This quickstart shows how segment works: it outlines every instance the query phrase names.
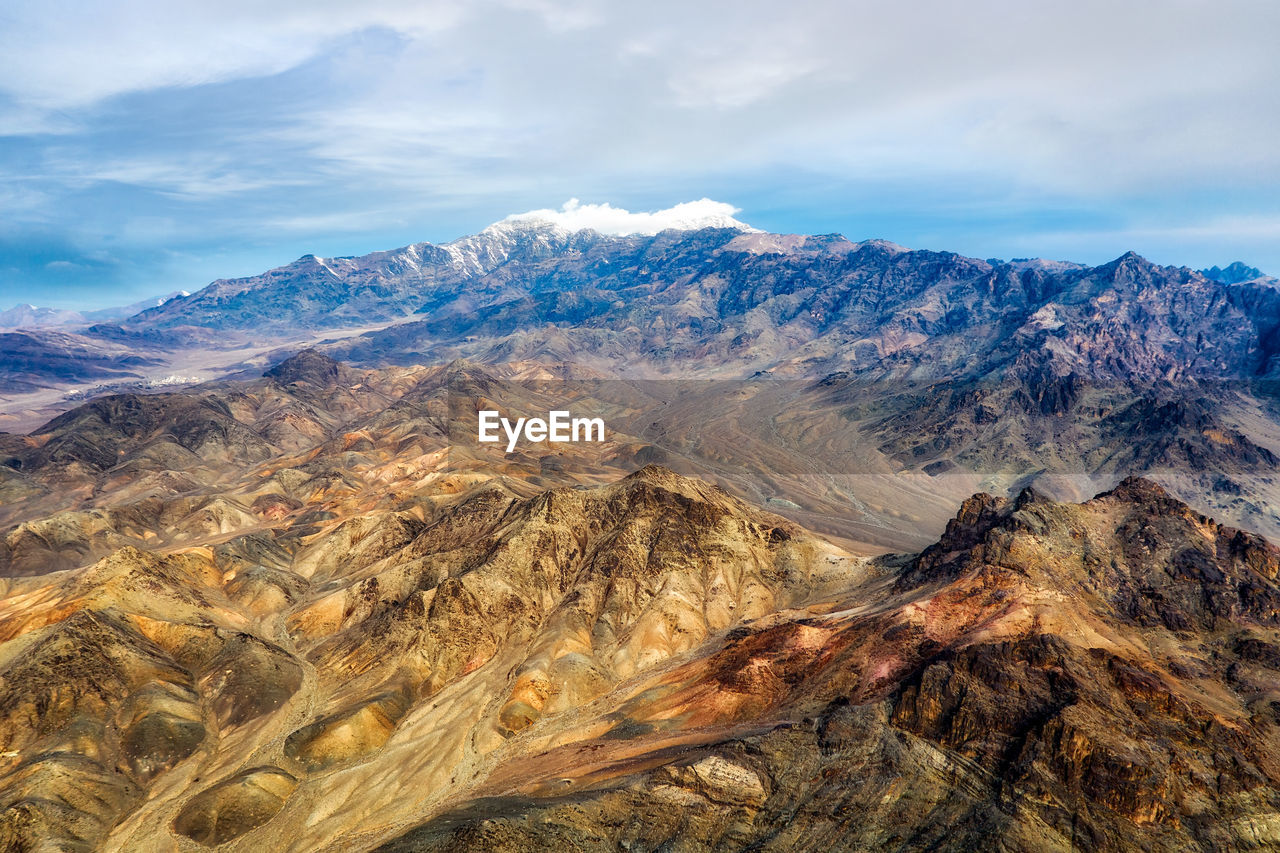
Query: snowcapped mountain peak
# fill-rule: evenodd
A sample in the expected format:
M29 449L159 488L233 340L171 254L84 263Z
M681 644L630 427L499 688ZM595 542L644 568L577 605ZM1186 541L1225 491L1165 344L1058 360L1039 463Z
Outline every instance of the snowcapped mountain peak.
M478 234L461 238L439 246L452 260L457 267L471 274L482 274L505 262L518 247L522 253L547 254L564 248L578 232L589 231L608 237L652 236L666 230L692 231L707 228L727 228L749 233L760 232L733 217L739 210L728 204L705 198L650 212L633 212L607 204L584 204L575 198L568 201L559 210L541 209L511 215L486 227Z

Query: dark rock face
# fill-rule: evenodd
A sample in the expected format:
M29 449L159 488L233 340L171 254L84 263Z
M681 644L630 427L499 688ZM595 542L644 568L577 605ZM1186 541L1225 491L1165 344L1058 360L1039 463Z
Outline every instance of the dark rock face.
M307 349L267 370L263 375L285 385L298 382L307 383L322 388L331 387L343 381L350 381L353 372L335 360L313 349Z
M92 471L102 471L117 465L123 457L153 444L168 443L200 457L234 458L245 461L260 460L271 454L272 447L238 421L225 403L218 399L169 394L146 395L126 394L101 398L54 419L32 434L49 438L21 461L23 470L82 468Z

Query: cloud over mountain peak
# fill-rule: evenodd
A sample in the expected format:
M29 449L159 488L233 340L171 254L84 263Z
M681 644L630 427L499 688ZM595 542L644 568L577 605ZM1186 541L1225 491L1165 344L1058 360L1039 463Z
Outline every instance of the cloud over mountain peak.
M753 231L757 230L733 217L740 209L729 204L705 198L681 203L665 209L646 212L633 212L604 203L600 204L584 204L575 198L570 199L559 210L541 209L510 215L491 228L512 224L523 224L545 222L572 232L588 229L604 234L617 236L638 234L650 236L669 229L690 230L712 227Z

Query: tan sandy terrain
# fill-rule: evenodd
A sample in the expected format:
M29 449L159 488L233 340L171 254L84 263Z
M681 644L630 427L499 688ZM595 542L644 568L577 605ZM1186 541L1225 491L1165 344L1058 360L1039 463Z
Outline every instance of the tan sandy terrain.
M829 538L800 525L711 483L637 460L646 443L640 417L599 448L508 458L452 441L453 409L491 401L516 411L544 406L536 382L564 377L436 367L362 371L305 353L253 383L209 386L190 394L104 397L5 447L21 464L6 476L0 630L0 847L19 850L537 850L548 849L967 850L996 836L1006 850L1275 849L1280 845L1280 584L1280 551L1260 537L1214 523L1149 482L1135 479L1086 502L1058 503L1035 492L955 501L940 539L916 555L870 557ZM748 397L736 437L669 455L675 465L767 449L747 442L763 428L792 429L787 418L763 419ZM915 486L886 472L878 481L887 510L930 492L935 506L949 501L922 473ZM751 481L750 469L734 466L725 485ZM696 408L667 422L692 424Z

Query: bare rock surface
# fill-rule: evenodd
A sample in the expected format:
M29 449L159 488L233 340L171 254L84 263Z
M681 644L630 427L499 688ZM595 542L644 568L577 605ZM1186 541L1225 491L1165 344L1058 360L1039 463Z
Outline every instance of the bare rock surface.
M0 837L9 849L122 850L540 850L544 849L965 850L994 843L1002 850L1272 849L1280 798L1280 551L1262 537L1215 523L1148 480L1129 479L1083 503L1061 503L1028 489L1011 500L978 494L963 503L937 543L912 556L857 557L714 486L653 465L599 487L532 489L520 478L437 475L391 506L339 478L310 486L316 457L258 471L260 493L298 495L282 518L175 542L132 515L136 541L84 567L6 579L0 622Z

